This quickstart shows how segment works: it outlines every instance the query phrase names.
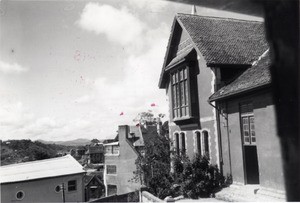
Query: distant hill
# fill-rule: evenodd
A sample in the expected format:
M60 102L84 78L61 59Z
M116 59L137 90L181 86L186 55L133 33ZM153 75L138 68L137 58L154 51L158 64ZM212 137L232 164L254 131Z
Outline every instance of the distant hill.
M72 146L83 146L87 145L91 143L91 140L87 139L80 138L78 139L66 141L52 141L40 140L36 140L45 144L55 144L59 145Z
M47 144L37 141L32 142L32 141L28 139L26 140L13 140L1 141L1 165L5 165L23 162L38 160L52 158L65 155L68 152L74 147L61 145L53 144Z

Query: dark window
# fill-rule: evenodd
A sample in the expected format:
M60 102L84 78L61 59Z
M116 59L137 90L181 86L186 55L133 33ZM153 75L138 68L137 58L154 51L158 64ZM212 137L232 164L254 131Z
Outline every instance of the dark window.
M189 117L191 109L190 111L191 105L190 107L189 78L189 70L187 66L185 67L177 70L171 74L171 82L172 106L172 110L173 118L176 119L176 118Z
M210 156L209 151L209 136L207 131L203 131L202 133L203 137L204 147L204 155L208 157Z
M117 186L115 185L107 185L107 188L108 196L115 195L117 194Z
M16 193L16 197L18 200L22 200L24 198L25 194L23 191L19 191Z
M116 174L117 172L117 170L116 165L107 165L107 174Z
M246 103L248 104L243 104L240 106L241 118L241 128L242 132L243 140L244 145L255 145L256 143L255 125L254 122L253 105L250 103Z
M201 154L201 136L200 132L196 132L196 136L195 134L196 138L196 154L197 152L200 156Z
M57 193L61 191L61 186L59 185L55 187L55 190Z
M181 137L181 149L183 154L185 154L186 150L186 146L185 135L184 133L180 133Z
M70 180L72 181L68 181L68 191L73 191L77 190L77 187L76 180Z
M176 146L176 152L178 156L180 152L179 139L179 134L177 133L175 133L175 140L176 144L175 142Z

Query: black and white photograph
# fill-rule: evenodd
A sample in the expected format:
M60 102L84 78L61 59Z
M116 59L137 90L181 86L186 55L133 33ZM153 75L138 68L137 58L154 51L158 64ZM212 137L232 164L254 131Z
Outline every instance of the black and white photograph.
M1 145L0 180L0 203L61 202L250 202L279 202L300 201L299 80L299 40L300 0L95 0L0 0L0 141Z

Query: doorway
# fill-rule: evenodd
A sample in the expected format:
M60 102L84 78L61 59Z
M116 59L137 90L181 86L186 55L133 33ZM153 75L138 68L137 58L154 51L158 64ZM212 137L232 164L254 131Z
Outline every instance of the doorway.
M259 169L257 152L256 139L254 120L254 116L252 112L252 114L247 113L249 114L243 114L241 115L242 125L242 134L243 146L244 162L245 182L247 184L259 184Z

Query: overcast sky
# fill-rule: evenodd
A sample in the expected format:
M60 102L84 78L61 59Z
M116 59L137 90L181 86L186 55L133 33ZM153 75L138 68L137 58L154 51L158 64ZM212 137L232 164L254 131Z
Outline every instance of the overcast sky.
M172 23L176 13L191 13L191 5L177 4L163 1L125 0L100 0L95 2L79 1L9 1L1 0L0 5L1 30L0 36L0 139L20 139L69 140L78 138L99 139L115 137L118 125L125 124L133 125L133 120L139 112L151 110L155 114L161 113L168 114L168 107L164 90L158 89L158 82ZM252 17L197 7L197 14L202 15L241 18L247 19Z

